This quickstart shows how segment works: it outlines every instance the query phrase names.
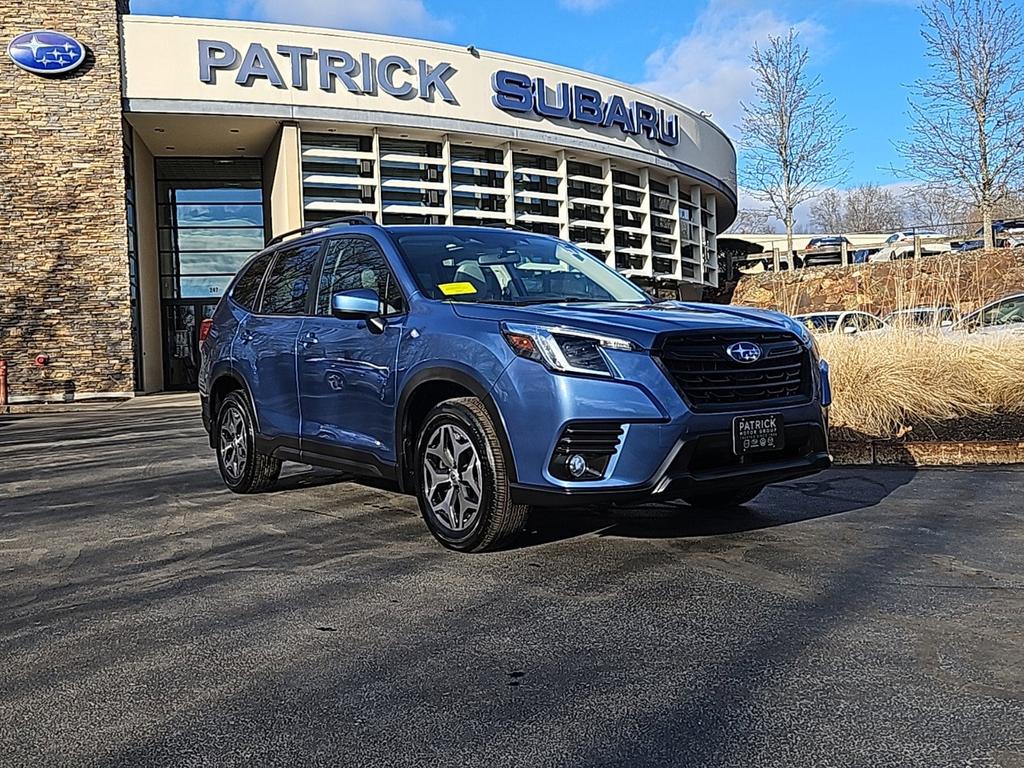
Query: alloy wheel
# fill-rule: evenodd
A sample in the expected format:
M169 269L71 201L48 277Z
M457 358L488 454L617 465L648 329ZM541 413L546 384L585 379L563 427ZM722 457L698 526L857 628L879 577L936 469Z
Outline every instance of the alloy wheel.
M222 460L225 471L233 481L238 481L245 469L247 456L246 431L243 416L237 407L229 407L221 420L220 431L220 448Z
M465 532L473 526L479 514L483 498L482 466L479 454L473 442L464 430L455 424L446 423L437 427L427 440L423 464L424 495L430 512L435 519L446 528L457 533Z

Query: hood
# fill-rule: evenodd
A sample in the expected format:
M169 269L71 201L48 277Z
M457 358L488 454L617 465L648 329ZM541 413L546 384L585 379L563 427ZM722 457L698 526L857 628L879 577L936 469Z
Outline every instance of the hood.
M781 313L745 307L673 301L645 305L617 303L563 303L516 306L451 302L454 313L466 318L565 327L626 338L646 348L650 347L657 336L664 333L691 330L708 330L789 331L802 338L806 335L802 326Z

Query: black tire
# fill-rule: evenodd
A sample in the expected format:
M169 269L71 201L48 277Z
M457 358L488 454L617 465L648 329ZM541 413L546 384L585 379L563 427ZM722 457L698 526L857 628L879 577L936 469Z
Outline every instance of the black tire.
M521 532L526 523L530 507L513 503L511 499L507 463L493 422L479 398L466 397L444 401L431 410L424 421L417 439L414 466L417 498L426 525L439 543L450 549L462 552L480 552L498 549L506 545ZM431 472L434 480L432 496L429 476Z
M764 490L764 486L757 486L733 491L725 491L718 493L709 493L691 494L683 499L692 506L710 509L727 509L741 506L751 501Z
M272 487L279 477L282 461L256 450L254 420L250 403L246 395L238 390L227 394L219 407L215 424L216 452L221 475L228 488L235 493L244 494L262 492Z

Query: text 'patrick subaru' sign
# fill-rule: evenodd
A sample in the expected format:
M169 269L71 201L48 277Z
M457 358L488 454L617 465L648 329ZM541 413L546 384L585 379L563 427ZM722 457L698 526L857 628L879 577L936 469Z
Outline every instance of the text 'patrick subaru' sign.
M646 137L667 146L676 146L679 141L679 118L642 101L626 102L622 96L616 94L606 97L598 91L588 87L563 83L548 86L543 78L502 70L492 75L493 104L506 112L533 112L542 117L552 119L566 119L579 124L601 127L616 127L626 134Z
M436 96L451 104L458 103L447 81L457 70L447 61L433 66L422 58L413 63L398 55L389 55L376 60L366 53L352 54L344 50L321 49L292 45L279 45L273 50L259 43L250 43L244 54L227 42L215 40L199 40L199 76L203 83L216 84L218 71L235 72L234 80L239 85L247 87L258 81L265 81L279 89L291 88L305 90L309 85L311 68L313 80L322 90L333 93L339 86L354 94L376 95L378 91L401 99L418 98L432 102Z
M74 38L66 34L51 30L37 30L16 36L8 46L8 55L17 66L29 72L45 75L59 74L71 71L81 65L85 57L85 47Z

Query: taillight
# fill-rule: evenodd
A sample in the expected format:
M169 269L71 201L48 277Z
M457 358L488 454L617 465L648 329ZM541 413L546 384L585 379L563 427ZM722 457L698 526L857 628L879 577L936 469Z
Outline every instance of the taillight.
M213 321L210 317L202 320L199 329L198 334L199 344L203 343L207 338L211 329Z

